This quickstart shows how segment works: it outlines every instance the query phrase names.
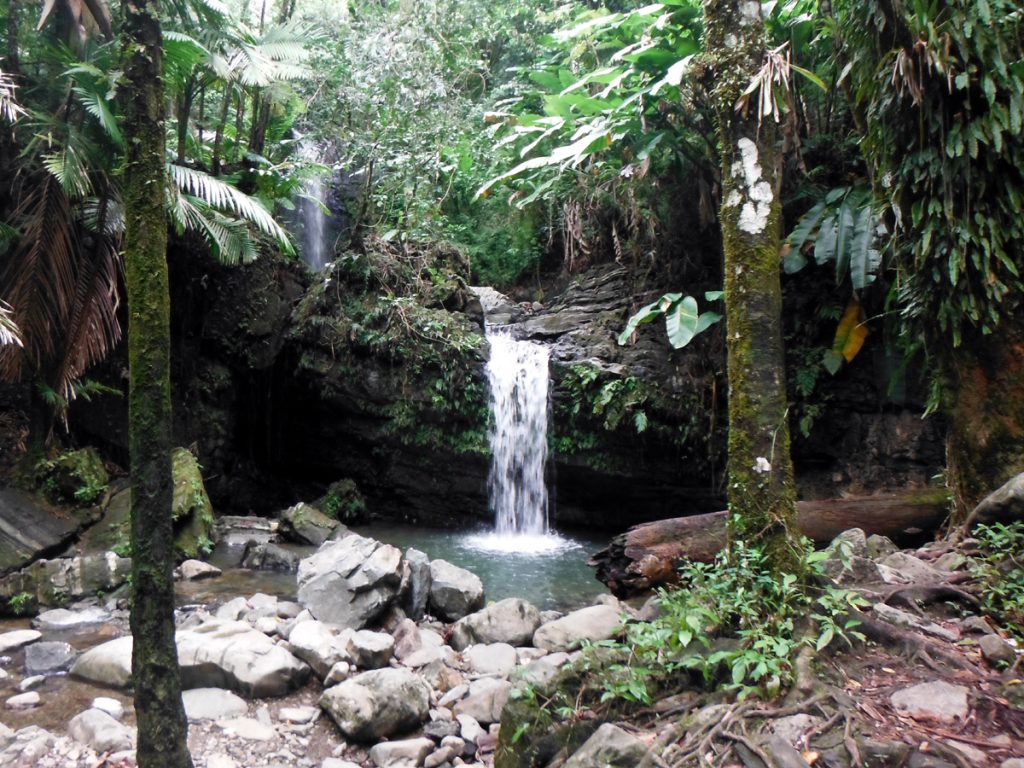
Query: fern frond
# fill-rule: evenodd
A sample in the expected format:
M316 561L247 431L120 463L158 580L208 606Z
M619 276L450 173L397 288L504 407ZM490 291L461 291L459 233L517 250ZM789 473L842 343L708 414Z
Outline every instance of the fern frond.
M0 300L0 346L13 345L21 347L22 343L20 336L20 331L14 319L11 311L8 305L4 302Z
M186 193L194 196L212 208L234 214L248 222L265 234L273 238L286 253L293 254L294 249L286 232L258 200L247 195L228 183L200 171L175 164L169 164L170 175L179 189Z
M0 115L10 123L16 122L18 118L27 113L17 102L15 98L15 92L17 87L10 75L7 74L0 70Z

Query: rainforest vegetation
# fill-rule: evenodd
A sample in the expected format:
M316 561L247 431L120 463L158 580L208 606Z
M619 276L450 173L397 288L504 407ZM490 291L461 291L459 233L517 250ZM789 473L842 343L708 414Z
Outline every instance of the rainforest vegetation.
M704 625L735 627L742 640L729 661L733 689L770 696L794 681L796 656L808 633L815 648L855 636L857 597L830 586L796 524L797 477L790 452L845 394L842 383L869 360L889 403L910 402L945 433L946 462L937 484L948 490L951 531L990 492L1024 470L1024 13L1017 0L667 0L652 4L619 0L135 0L9 0L0 11L0 373L13 408L3 425L21 444L10 475L30 484L63 449L89 440L76 424L75 401L104 400L127 415L127 447L135 490L133 536L136 637L136 689L153 708L149 725L139 710L139 765L188 765L178 687L161 676L173 667L171 453L188 360L170 356L207 332L207 317L173 320L176 300L233 270L266 263L268 282L296 281L293 341L314 339L284 367L318 385L318 397L347 401L330 376L371 381L360 361L387 354L401 404L375 403L365 450L376 461L396 443L430 452L442 445L471 463L485 452L480 380L465 372L481 361L480 330L463 318L471 285L494 286L532 313L594 268L615 264L630 276L630 308L601 343L642 344L665 358L686 347L702 357L688 373L707 398L728 408L716 424L654 423L664 403L648 383L578 364L567 373L555 413L603 424L597 431L659 434L693 465L710 465L715 494L728 501L728 549L713 571L695 563L683 575L694 591L628 640L639 662L614 667L601 689L609 699L648 704L662 674L716 674L717 655L663 662L657 648L704 642ZM210 325L230 314L240 332L215 343L246 345L273 308L247 303L243 290L228 311L207 300ZM327 278L298 266L309 249L309 206L327 214ZM556 438L567 454L592 448L596 434L576 425ZM726 471L716 473L715 435L727 421ZM752 628L763 621L774 643L768 650ZM245 403L272 412L269 394ZM283 387L279 366L263 388ZM204 370L210 392L221 368ZM236 357L262 355L257 343Z

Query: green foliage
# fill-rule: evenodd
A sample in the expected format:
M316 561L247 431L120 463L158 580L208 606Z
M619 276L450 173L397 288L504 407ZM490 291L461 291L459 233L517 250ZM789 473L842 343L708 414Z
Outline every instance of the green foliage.
M625 328L618 337L619 346L627 343L640 325L646 324L664 316L666 324L666 332L670 343L676 350L688 345L693 338L721 320L721 314L714 312L700 312L696 298L678 293L669 293L652 303L640 309L630 317ZM705 292L705 297L708 301L721 299L722 291Z
M894 218L894 256L901 275L900 300L905 319L931 339L960 342L969 328L986 334L996 330L1005 314L1018 311L1024 282L1020 273L1024 194L1024 19L1017 0L888 3L844 0L835 4L835 28L846 82L867 131L861 146L872 168L879 202L892 210Z
M659 593L661 615L654 621L628 624L624 642L607 644L629 654L626 662L610 666L603 697L650 704L658 690L682 674L691 674L711 685L721 685L742 698L752 695L772 697L792 681L795 652L807 645L819 652L838 639L848 644L863 637L856 629L857 621L849 616L851 608L867 604L855 593L831 585L821 588L804 583L793 573L771 574L765 552L736 541L711 564L689 562L682 567L680 585ZM806 541L802 565L810 572L820 574L818 565L826 554L812 551Z
M997 523L990 525L978 525L973 532L980 544L980 554L972 558L969 568L971 574L979 583L975 592L980 599L985 610L998 619L1019 636L1024 638L1024 562L1021 558L1024 551L1024 522L1017 521L1009 524Z
M30 593L22 591L11 596L8 600L8 606L12 613L17 616L22 616L27 614L31 609L35 601L35 596Z
M354 481L350 479L344 479L331 484L324 496L317 501L316 505L324 514L345 524L351 524L363 520L367 511L365 499Z

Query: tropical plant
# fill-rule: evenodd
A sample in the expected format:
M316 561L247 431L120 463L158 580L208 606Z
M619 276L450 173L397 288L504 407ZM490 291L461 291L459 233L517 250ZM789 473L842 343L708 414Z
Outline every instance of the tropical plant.
M650 323L663 316L665 320L667 337L673 348L679 349L689 344L693 338L721 320L721 314L710 311L700 312L697 301L693 296L685 296L681 293L669 293L639 310L630 317L625 328L618 336L618 343L623 346L630 340L640 325ZM723 294L720 290L705 292L705 300L712 301L721 299Z

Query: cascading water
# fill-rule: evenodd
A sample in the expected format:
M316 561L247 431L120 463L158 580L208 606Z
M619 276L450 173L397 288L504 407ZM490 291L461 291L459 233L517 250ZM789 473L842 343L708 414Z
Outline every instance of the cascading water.
M319 272L325 267L328 261L327 257L325 200L323 180L319 174L309 178L304 185L304 192L298 201L298 214L303 224L301 253L304 261L312 270Z
M487 368L494 424L490 437L492 459L488 482L490 506L495 516L495 528L498 535L544 536L548 531L548 497L545 479L547 452L548 368L549 352L542 344L514 339L506 330L489 334L491 353Z

